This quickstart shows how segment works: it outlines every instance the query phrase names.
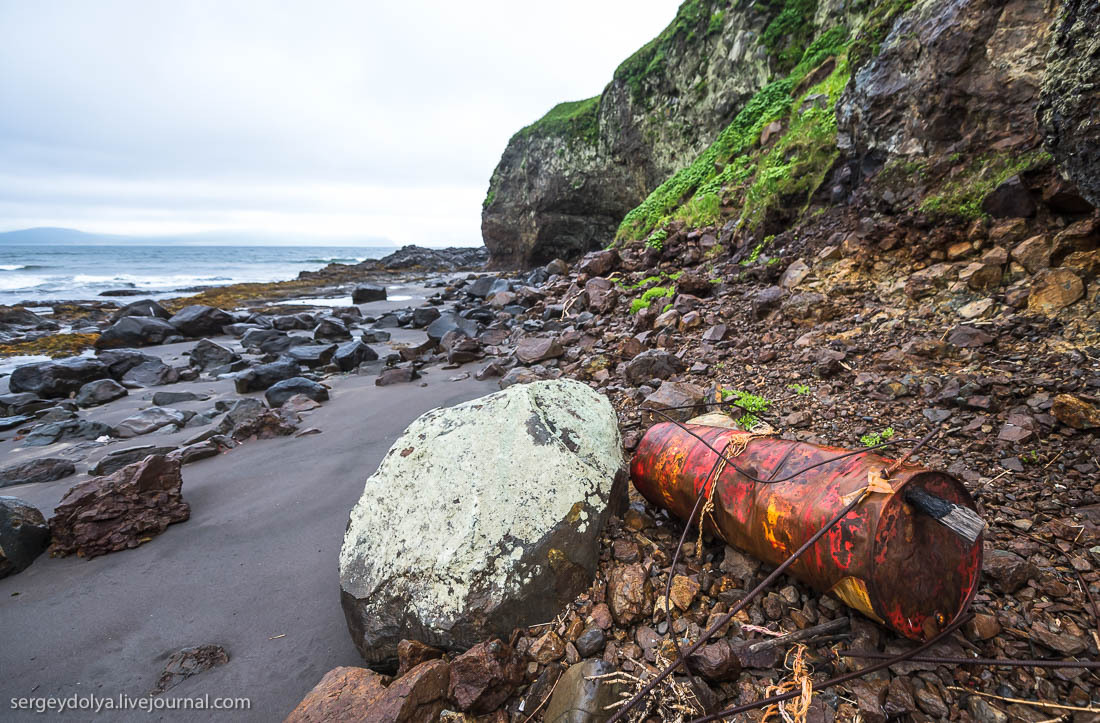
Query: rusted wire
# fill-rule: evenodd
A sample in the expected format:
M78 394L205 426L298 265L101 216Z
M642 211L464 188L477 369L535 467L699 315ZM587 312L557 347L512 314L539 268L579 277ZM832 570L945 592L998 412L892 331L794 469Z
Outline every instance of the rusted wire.
M970 619L971 615L964 612L938 634L918 647L871 666L836 677L815 685L815 690L823 690L872 673L898 663L904 662L920 652L933 646ZM788 700L800 695L800 691L792 691L787 693L722 710L691 721L689 723L707 723L734 715Z
M993 658L975 658L936 656L911 656L907 661L949 665L973 665L1018 667L1100 669L1100 661L1053 660L1047 659L1034 659L1030 660ZM856 650L836 653L842 657L874 659L889 659L892 654L871 651Z

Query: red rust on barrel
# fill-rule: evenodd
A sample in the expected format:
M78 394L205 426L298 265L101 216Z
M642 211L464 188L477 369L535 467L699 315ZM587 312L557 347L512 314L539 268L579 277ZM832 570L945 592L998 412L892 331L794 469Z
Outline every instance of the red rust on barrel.
M889 478L894 494L871 493L788 569L791 574L820 592L833 592L845 602L913 640L928 640L964 607L977 583L982 557L982 540L969 544L929 517L915 512L898 493L910 483L955 503L974 509L973 500L960 482L949 475L904 463ZM735 547L777 566L838 513L868 482L869 476L887 468L892 461L871 453L829 461L788 481L768 484L754 482L726 464L717 477L713 516L705 520L706 529ZM632 482L646 499L685 520L701 491L708 490L717 455L675 423L659 423L649 429L638 446L631 463ZM730 458L744 471L759 479L782 478L808 466L841 455L847 450L779 439L752 437L742 454ZM708 425L688 424L688 428L719 450L746 432Z

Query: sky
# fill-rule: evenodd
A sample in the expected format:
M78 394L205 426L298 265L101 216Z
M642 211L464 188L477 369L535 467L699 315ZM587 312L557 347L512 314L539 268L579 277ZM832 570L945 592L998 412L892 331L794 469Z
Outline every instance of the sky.
M0 231L55 225L92 232L146 235L213 231L268 232L310 241L383 239L429 245L480 244L480 211L491 174L510 136L560 102L598 95L621 61L663 29L675 16L678 0L437 1L325 0L186 0L0 0Z

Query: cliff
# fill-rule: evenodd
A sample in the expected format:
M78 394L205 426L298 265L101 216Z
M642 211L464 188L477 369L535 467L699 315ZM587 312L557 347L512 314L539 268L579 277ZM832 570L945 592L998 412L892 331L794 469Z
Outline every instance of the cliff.
M721 242L720 253L750 252L778 236L801 237L841 217L890 219L908 231L964 224L1019 213L1058 225L1090 213L1097 194L1097 126L1089 110L1096 105L1096 36L1090 24L1095 5L1071 0L1063 6L1019 0L883 0L848 3L829 0L772 0L765 2L688 0L664 32L625 61L599 97L559 106L511 139L492 177L483 212L483 238L496 267L527 266L609 245L643 240L660 247L671 234L710 229Z

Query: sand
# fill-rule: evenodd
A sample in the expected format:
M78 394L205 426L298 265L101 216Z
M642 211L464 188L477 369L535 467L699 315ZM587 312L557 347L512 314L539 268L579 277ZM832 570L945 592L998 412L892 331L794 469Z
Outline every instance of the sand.
M191 517L140 547L92 559L41 557L25 571L0 582L0 720L36 719L36 715L9 711L10 698L29 696L143 696L151 690L169 655L183 647L207 644L224 645L231 662L186 680L162 696L250 697L250 710L230 712L103 713L101 720L172 719L281 720L330 668L362 663L349 637L339 600L338 556L349 512L361 495L363 483L408 423L430 408L452 405L497 390L496 380L473 380L474 363L457 370L429 368L423 379L407 384L375 388L374 376L338 375L329 378L331 400L303 417L301 429L318 428L321 434L256 441L183 468L183 496L191 505ZM83 471L107 451L144 444L179 443L207 427L150 435L113 442L88 456L76 475L54 482L1 488L0 495L17 496L39 507L47 517L68 488L87 478ZM230 381L203 381L132 391L130 396L83 415L114 424L145 405L154 390L192 390L212 393L211 400L178 404L177 409L209 409L217 398L236 398ZM53 454L64 445L20 449L0 441L2 464ZM174 360L195 342L144 350ZM423 341L424 333L394 329L394 341ZM86 711L66 716L80 721L97 717ZM418 298L387 306L418 305ZM360 307L374 313L382 304Z

